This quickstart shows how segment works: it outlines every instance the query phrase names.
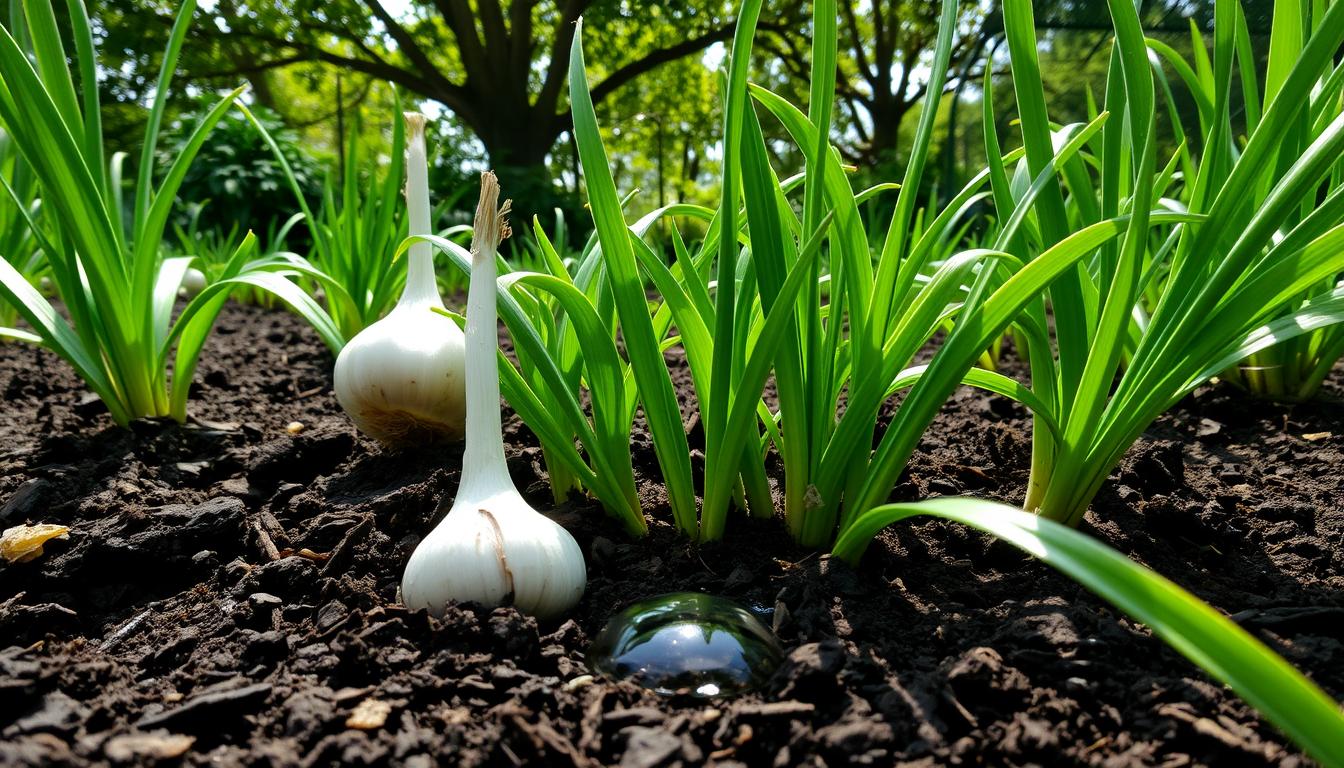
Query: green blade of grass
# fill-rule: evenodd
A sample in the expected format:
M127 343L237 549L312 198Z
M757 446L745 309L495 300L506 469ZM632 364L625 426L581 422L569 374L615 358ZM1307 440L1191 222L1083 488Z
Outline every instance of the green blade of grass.
M967 330L954 332L939 351L926 373L910 392L879 445L859 498L855 500L854 514L860 514L884 501L900 470L904 466L924 429L990 340L1003 332L1031 301L1035 300L1045 288L1106 242L1120 236L1127 228L1128 216L1088 226L1070 235L1031 261L993 292L980 308L969 315L960 326ZM1195 216L1167 213L1154 213L1149 220L1159 223L1199 220Z
M610 335L586 296L567 280L537 273L514 273L504 284L514 282L543 290L555 297L566 313L584 350L586 375L593 412L593 426L597 441L588 447L595 464L595 470L617 486L625 500L624 506L608 505L611 512L622 513L619 518L632 535L640 536L647 532L647 526L639 510L630 451L630 421L624 417L625 388L619 356Z
M885 505L865 513L837 542L834 555L856 564L866 545L882 527L919 515L929 515L964 524L1003 539L1062 572L1119 609L1147 625L1153 633L1220 682L1224 682L1324 765L1344 765L1344 716L1335 702L1293 667L1235 623L1177 585L1088 536L1067 527L994 502L962 498L942 498L917 503Z
M811 276L810 261L818 258L821 243L831 222L829 215L821 221L818 229L800 251L798 261L781 288L777 301L765 319L756 344L743 366L738 387L727 404L727 421L720 455L727 459L740 456L749 434L759 434L750 429L763 386L778 347L794 320L793 305L802 287ZM722 532L723 521L710 518L711 512L722 517L731 488L731 476L727 473L717 473L711 478L714 483L705 490L706 530Z
M825 394L809 391L804 374L804 360L809 354L814 357L826 351L813 348L822 342L807 333L807 329L820 327L819 270L814 269L793 310L795 321L785 328L774 362L780 410L784 423L793 427L786 430L780 449L785 466L786 520L794 537L806 545L824 534L812 529L830 529L821 515L798 515L798 505L803 501L811 463L810 450L814 425L810 423L809 406L815 406L815 399L825 400ZM775 304L791 269L799 269L791 237L786 244L784 218L794 218L770 166L764 137L753 109L747 109L742 140L742 179L748 225L752 234L751 253L758 272L761 311L768 314ZM716 467L707 455L707 472ZM821 183L813 185L818 196L823 192ZM711 501L707 495L704 509L711 510ZM813 376L823 375L813 366ZM820 198L813 205L822 205Z
M655 336L635 258L600 136L585 73L582 44L582 24L580 20L571 49L570 88L575 137L593 216L626 347L665 482L676 526L688 535L697 537L696 503L687 442L674 390Z
M144 135L135 193L135 203L133 211L133 232L140 232L151 205L154 188L152 184L158 138L164 113L167 106L167 95L181 50L196 7L196 0L186 0L178 7L165 52L163 56ZM148 282L136 281L137 285L147 286Z
M36 337L69 363L93 391L107 403L115 418L129 420L129 416L123 411L117 392L98 359L89 354L78 335L29 281L5 259L0 259L0 298L9 303L37 331ZM10 334L14 338L32 341L34 334L23 332L23 336Z

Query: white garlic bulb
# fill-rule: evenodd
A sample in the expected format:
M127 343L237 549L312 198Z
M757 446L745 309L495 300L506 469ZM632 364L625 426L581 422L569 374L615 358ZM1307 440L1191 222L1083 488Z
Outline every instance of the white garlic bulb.
M508 234L503 218L509 208L496 209L499 191L493 173L482 176L481 202L476 216L466 330L467 368L467 427L461 484L447 517L418 545L408 562L401 585L405 605L441 614L449 601L515 606L521 611L544 619L561 615L577 603L586 588L586 568L582 551L569 532L528 505L511 481L504 456L497 366L496 255L499 242Z
M205 274L199 269L192 267L185 270L179 288L179 295L186 298L193 298L202 292L208 283Z
M560 616L580 600L586 585L586 567L581 549L570 534L527 504L509 482L509 487L486 499L465 499L460 493L448 515L417 547L407 565L402 584L402 598L410 609L425 608L440 616L448 600L486 605L512 605L522 612L545 619Z
M390 446L410 446L442 439L460 439L464 433L465 411L465 368L464 335L453 320L433 310L444 308L435 280L431 245L419 241L409 248L406 286L395 308L387 316L365 328L345 345L335 363L334 390L339 403L361 431ZM410 234L431 234L423 115L407 112L407 194Z

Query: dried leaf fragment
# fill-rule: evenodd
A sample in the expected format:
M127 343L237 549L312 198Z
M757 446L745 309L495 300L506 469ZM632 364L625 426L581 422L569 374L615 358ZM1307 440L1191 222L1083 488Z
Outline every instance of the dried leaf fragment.
M392 705L388 702L370 698L362 701L358 704L347 719L345 724L349 728L363 730L374 730L383 726L392 709Z
M52 524L39 524L37 525L20 525L6 529L0 536L0 556L10 563L27 562L40 556L43 552L43 547L46 542L55 538L67 538L69 527Z

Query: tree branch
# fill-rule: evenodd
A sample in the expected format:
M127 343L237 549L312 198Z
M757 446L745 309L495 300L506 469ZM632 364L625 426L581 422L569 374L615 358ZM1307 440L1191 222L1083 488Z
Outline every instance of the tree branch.
M851 117L850 122L850 126L858 135L861 145L868 145L871 141L871 137L859 116L858 105L862 104L866 112L870 107L861 101L856 104L856 100L852 97L842 97L842 101L848 109Z
M339 100L329 111L301 119L289 114L282 113L282 117L287 125L293 128L305 128L317 125L331 120L340 112L353 106L362 104L367 98L375 81L371 78L366 78L353 98Z
M534 103L535 108L542 115L554 115L561 91L566 81L570 62L570 49L576 30L575 22L590 4L592 0L566 0L555 29L550 61L541 89Z
M532 12L537 0L512 0L509 19L510 47L510 58L509 67L512 78L527 79L531 61L533 44Z
M434 0L434 5L441 15L456 41L466 74L465 86L470 89L478 82L489 80L489 67L483 45L476 28L474 15L467 0Z
M464 88L441 77L434 81L427 80L419 73L396 66L380 57L359 40L349 40L370 58L341 55L312 44L250 30L237 35L268 44L278 50L290 49L298 54L256 64L257 71L281 67L300 60L317 61L348 68L407 88L444 104L470 126L477 125L478 115Z
M881 0L876 0L872 5L872 15L873 17L875 38L880 42L885 36L885 23L882 11L882 5Z
M490 63L493 72L506 78L509 54L509 34L504 22L503 13L499 0L477 0L476 5L482 28L485 45L485 54Z
M593 102L597 103L617 89L636 77L649 71L664 63L670 62L704 49L717 42L723 42L731 37L735 29L735 22L717 28L674 45L650 51L642 57L626 64L617 69L591 90Z
M810 77L809 68L805 59L789 39L785 38L766 37L756 41L776 56L788 71L795 77L805 80ZM837 88L844 87L842 81L837 79Z
M207 80L222 79L253 75L303 62L311 61L312 57L308 55L297 54L290 56L271 60L257 61L244 65L237 65L229 69L205 71L200 73L200 77Z
M876 88L875 76L866 55L858 27L857 17L851 0L840 0L840 5L846 22L845 26L849 34L849 45L853 54L860 74L870 87Z
M383 7L380 0L364 0L364 4L383 25L396 42L401 53L420 70L424 79L434 82L440 86L452 85L419 46L411 34L394 19Z

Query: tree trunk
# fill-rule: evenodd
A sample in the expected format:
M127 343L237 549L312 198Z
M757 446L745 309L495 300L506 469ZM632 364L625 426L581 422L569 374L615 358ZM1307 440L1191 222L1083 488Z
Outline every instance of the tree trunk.
M883 98L879 96L870 112L872 123L871 139L864 153L868 162L875 164L887 164L900 162L898 152L901 125L908 110L908 105L896 98Z
M537 117L535 108L519 112L506 108L507 99L501 99L483 109L487 114L481 125L472 127L486 149L489 165L499 178L502 196L512 201L513 214L511 218L514 223L530 226L534 215L547 219L561 192L554 183L555 175L547 161L560 133L553 118Z

